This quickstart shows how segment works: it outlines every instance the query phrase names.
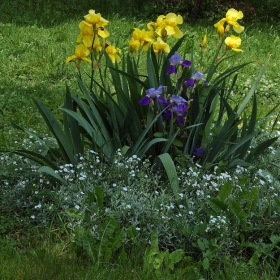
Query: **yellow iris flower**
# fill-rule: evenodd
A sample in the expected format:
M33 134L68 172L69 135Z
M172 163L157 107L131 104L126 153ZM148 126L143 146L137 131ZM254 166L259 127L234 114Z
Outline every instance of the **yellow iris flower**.
M132 38L131 39L129 43L129 48L131 53L135 52L133 51L138 51L140 47L140 41L138 39Z
M155 32L164 39L168 37L173 36L178 39L182 37L183 36L183 32L179 29L177 25L179 25L183 23L183 19L181 15L177 15L174 13L169 13L165 16L161 14L157 19L156 23L154 25L158 27ZM152 28L152 23L148 23L148 28Z
M242 11L238 11L232 8L228 10L226 14L226 17L228 24L232 25L235 32L240 33L244 30L244 27L239 25L237 22L238 19L242 19L243 18L243 14Z
M153 31L147 31L144 29L141 30L137 28L135 28L133 32L133 41L131 41L130 46L133 47L133 44L138 44L138 43L134 41L136 41L138 40L139 42L139 47L145 51L147 51L149 47L152 43L154 43L153 35Z
M105 49L108 55L113 63L118 62L122 61L121 60L121 59L117 54L117 53L121 53L121 50L120 49L110 45L107 47L105 48L107 49Z
M242 11L238 11L232 8L227 11L226 16L225 18L221 19L218 23L214 24L214 28L215 26L219 35L219 37L222 37L225 32L224 25L226 21L229 25L232 25L235 32L240 33L244 30L244 27L240 25L238 25L240 24L236 21L243 18L243 14Z
M78 35L77 40L78 43L82 41L83 39L83 43L88 47L91 47L93 42L94 34L93 25L87 22L83 21L79 23L80 34ZM97 30L97 35L101 37L102 38L106 38L109 36L109 32L104 28L103 27L99 27Z
M155 53L157 54L161 51L165 51L163 52L168 53L170 52L170 48L168 44L163 41L160 37L158 37L156 42L154 43L153 44L153 48Z
M88 11L90 13L85 16L84 17L88 23L93 25L97 27L103 27L107 25L109 21L108 21L102 17L100 13L96 14L95 12L96 11L92 9Z
M225 43L227 47L227 49L232 49L234 51L239 52L243 52L243 50L237 48L241 45L241 38L237 37L238 36L231 35L231 36L226 38L225 41Z
M83 44L80 44L76 47L74 55L68 57L66 60L67 63L76 59L78 60L78 63L82 60L89 62L91 62L91 60L85 57L88 56L90 52L87 47Z

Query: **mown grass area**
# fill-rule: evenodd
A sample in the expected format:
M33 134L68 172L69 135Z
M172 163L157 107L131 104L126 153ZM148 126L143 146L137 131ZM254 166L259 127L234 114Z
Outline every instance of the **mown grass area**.
M174 158L180 190L177 196L173 193L168 180L154 172L149 162L134 155L127 159L117 150L113 163L91 150L80 158L77 168L62 161L54 162L60 167L56 171L67 183L62 183L47 174L37 172L38 167L33 161L5 151L0 156L0 279L279 279L280 272L279 199L280 191L278 162L280 157L279 142L272 147L248 168L237 167L228 171L223 162L206 170L201 169L200 164L189 164L183 156ZM61 2L54 10L51 1L45 1L45 6L40 6L38 1L3 1L0 19L0 119L1 149L20 147L43 153L41 142L33 136L27 136L12 128L12 122L42 137L50 150L58 149L53 139L45 136L50 134L32 99L39 99L52 111L58 120L62 121L62 108L67 84L73 93L81 94L77 84L77 70L74 63L66 64L65 59L73 54L79 29L77 25L87 11L80 11L88 5L83 3L73 11ZM221 64L220 71L247 62L253 62L238 72L238 81L231 94L231 103L241 103L257 77L262 65L269 60L266 71L256 91L258 105L257 120L263 116L280 101L278 62L280 58L279 40L280 28L272 22L263 24L247 23L241 35L243 53L235 53ZM203 59L203 70L207 68L217 48L217 34L212 22L203 21L192 25L185 22L181 28L186 35L185 42L180 50L188 60L193 55L198 68L203 35L207 33L207 45ZM134 28L146 28L147 21L121 16L111 10L106 15L105 3L101 6L102 16L109 20L110 43L120 48L124 57L129 49L128 44ZM146 57L144 53L140 58L140 70L146 74ZM268 129L275 118L270 118L262 129ZM83 71L90 73L90 64L83 64ZM21 18L19 10L12 16L16 5L23 9ZM158 245L153 230L157 229ZM88 87L88 79L83 81ZM74 5L74 0L68 3Z

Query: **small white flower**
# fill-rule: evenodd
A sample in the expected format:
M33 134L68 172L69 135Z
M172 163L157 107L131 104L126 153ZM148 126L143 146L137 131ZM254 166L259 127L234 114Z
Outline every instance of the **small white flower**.
M128 209L131 209L131 205L126 205L127 210Z
M79 205L75 205L75 209L79 210L80 208L80 206Z
M123 191L127 191L128 190L127 187L123 187L123 189L122 187Z
M37 209L41 208L41 204L39 204L34 207L36 209Z
M30 216L31 219L35 219L35 216L33 215Z
M140 228L138 227L135 228L137 229L135 230L140 231Z
M180 193L179 195L182 199L184 195L183 194L183 193Z

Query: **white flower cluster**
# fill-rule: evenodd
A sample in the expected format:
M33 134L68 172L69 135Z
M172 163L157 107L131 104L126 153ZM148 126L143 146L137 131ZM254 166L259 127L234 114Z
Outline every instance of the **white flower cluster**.
M226 231L228 227L227 226L227 220L226 216L219 216L221 215L214 216L210 215L210 217L209 222L205 231L207 232L212 230L216 230L221 232L220 234L222 237L225 231Z

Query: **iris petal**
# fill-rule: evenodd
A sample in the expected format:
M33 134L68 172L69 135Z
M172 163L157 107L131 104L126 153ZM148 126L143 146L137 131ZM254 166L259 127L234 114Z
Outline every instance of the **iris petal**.
M157 98L160 103L165 103L165 99L163 97L159 96L157 97L159 98Z
M175 65L170 65L166 73L168 75L170 75L176 72L176 68Z
M145 98L140 99L139 104L143 106L145 106L149 104L150 102L150 97L148 96L143 97Z
M169 60L170 64L176 65L176 64L181 62L181 57L177 51L175 51L174 55L171 56Z
M194 86L195 83L195 79L193 78L191 78L185 82L184 83L185 86Z
M177 117L177 122L181 125L185 124L184 123L184 121L183 116L179 115Z
M191 66L192 62L191 64L191 61L187 60L184 60L181 64L182 66L187 67L187 68Z

